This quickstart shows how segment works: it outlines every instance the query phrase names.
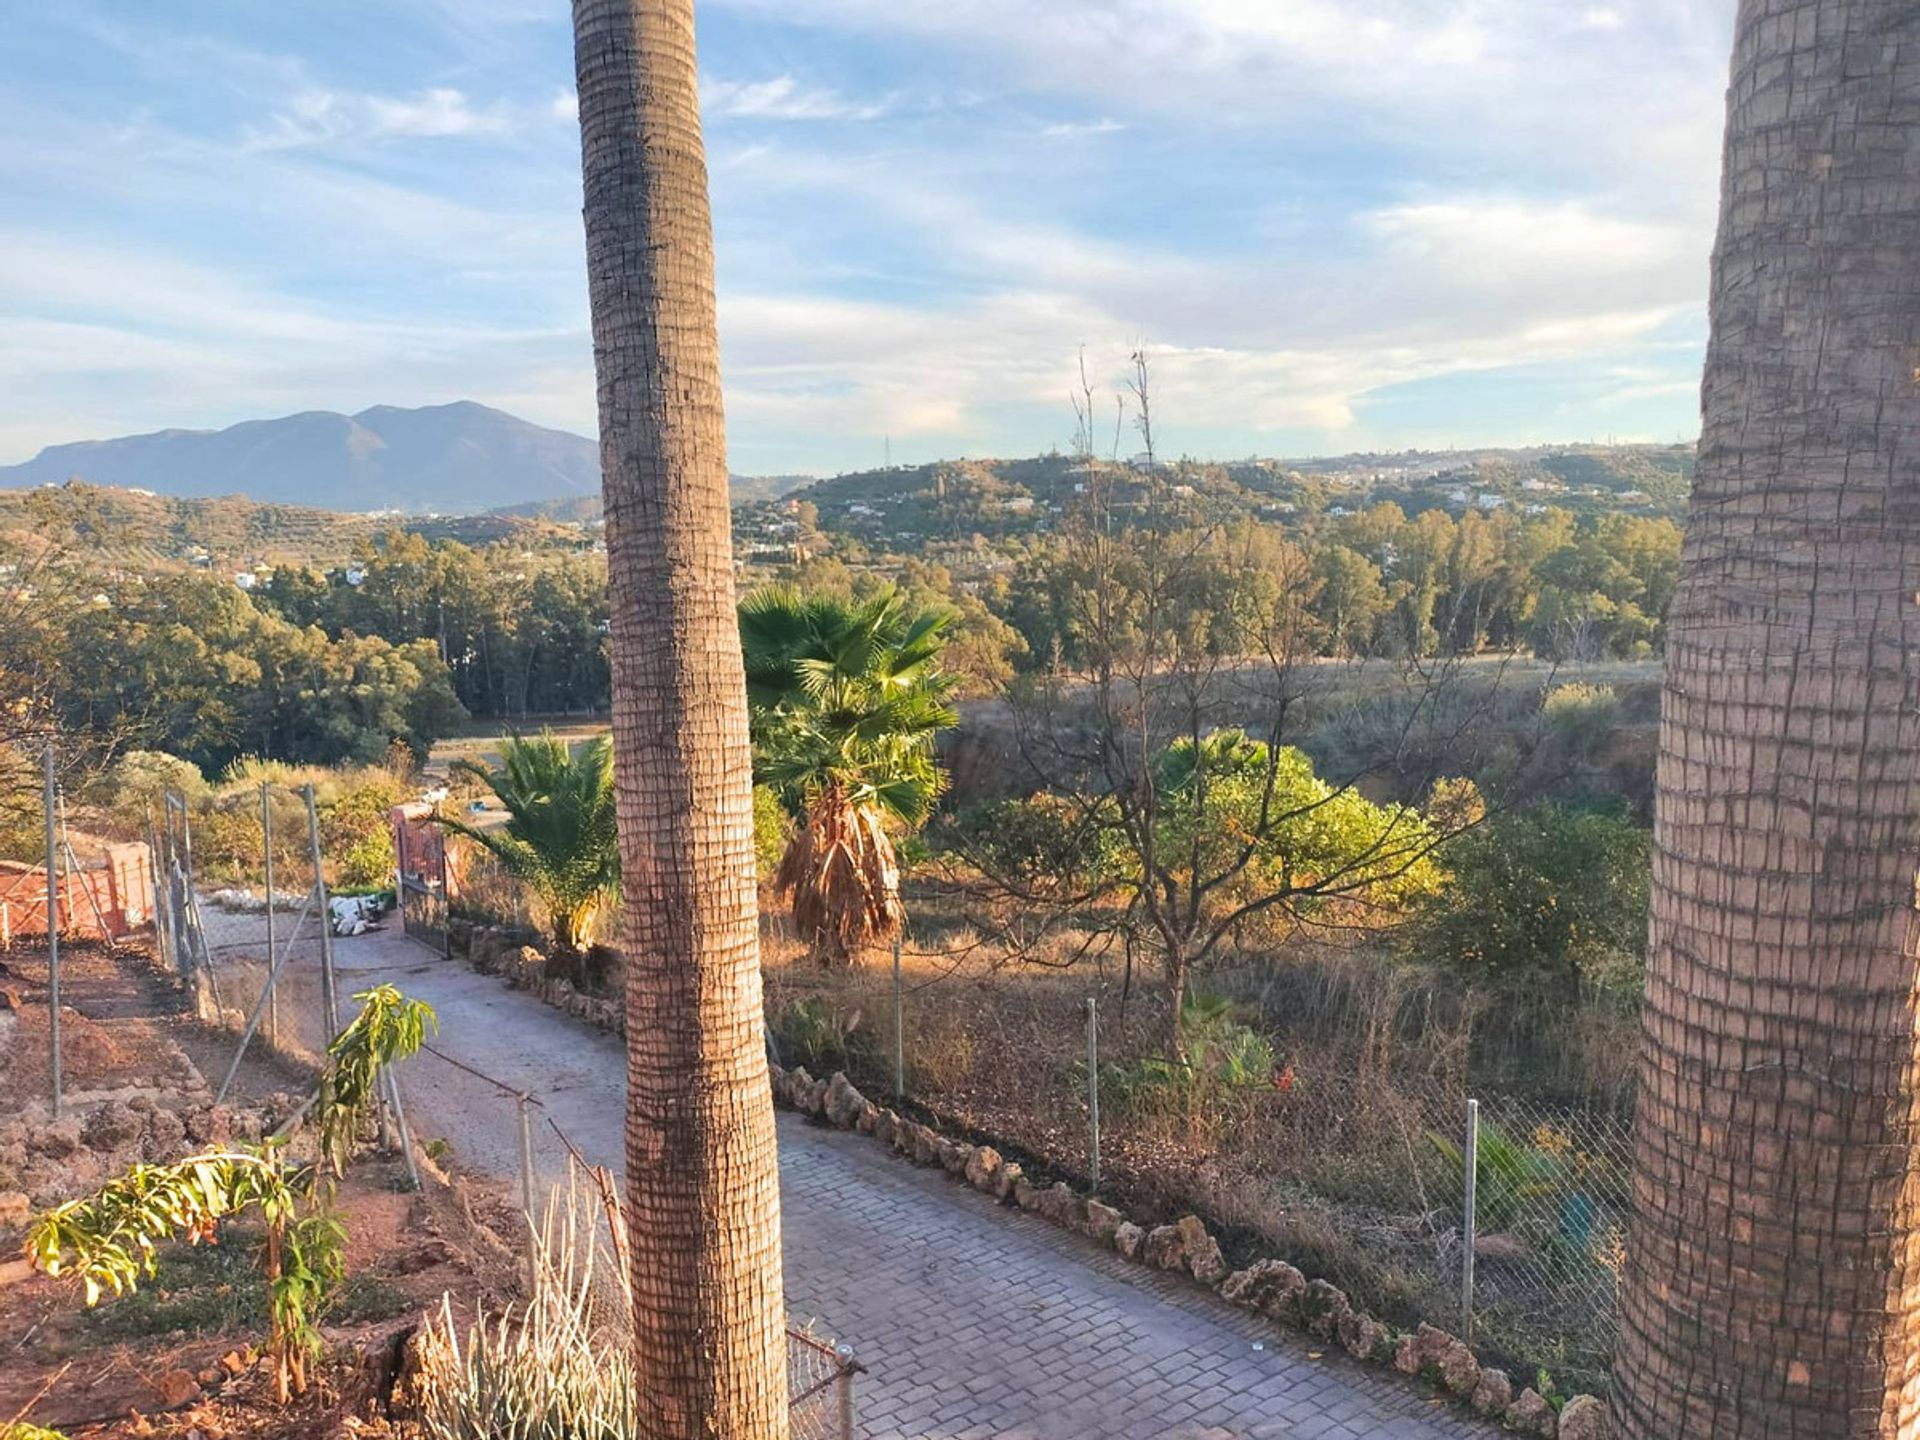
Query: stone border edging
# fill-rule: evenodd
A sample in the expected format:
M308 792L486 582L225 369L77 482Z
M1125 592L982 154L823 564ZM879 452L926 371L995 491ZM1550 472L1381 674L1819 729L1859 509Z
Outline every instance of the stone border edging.
M1505 1371L1481 1365L1465 1342L1424 1322L1413 1332L1402 1332L1354 1307L1345 1293L1326 1280L1311 1280L1285 1260L1263 1259L1230 1273L1218 1243L1200 1218L1189 1213L1174 1223L1147 1227L1094 1197L1081 1195L1063 1181L1044 1188L1030 1182L1018 1162L1004 1159L993 1147L955 1140L867 1099L838 1071L829 1080L815 1079L802 1066L789 1070L769 1064L775 1102L839 1128L865 1134L923 1166L937 1166L977 1190L1088 1238L1145 1267L1184 1274L1234 1306L1339 1345L1358 1362L1390 1365L1407 1376L1423 1376L1483 1417L1497 1420L1513 1431L1550 1440L1603 1440L1607 1429L1604 1403L1590 1395L1573 1396L1558 1410L1532 1387L1515 1391Z

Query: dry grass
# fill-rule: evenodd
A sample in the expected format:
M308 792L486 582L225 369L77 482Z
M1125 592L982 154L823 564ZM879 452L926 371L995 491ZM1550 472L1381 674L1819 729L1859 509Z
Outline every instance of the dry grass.
M1431 1137L1459 1135L1468 1098L1503 1066L1501 1015L1452 976L1408 965L1379 950L1294 937L1277 952L1237 954L1200 985L1233 1001L1231 1026L1256 1033L1248 1053L1270 1058L1270 1074L1169 1078L1157 1050L1165 1024L1155 975L1128 977L1118 963L1062 968L1084 937L1059 934L1016 959L958 924L942 929L935 919L901 947L902 1024L909 1106L1016 1153L1029 1170L1083 1184L1088 1180L1086 999L1097 998L1101 1068L1101 1190L1143 1216L1164 1220L1194 1209L1220 1225L1231 1259L1277 1254L1342 1286L1375 1312L1395 1322L1451 1321L1458 1307L1459 1205ZM783 920L769 919L762 933L768 1015L783 1060L823 1074L842 1067L868 1094L884 1099L892 1088L894 1004L890 955L871 955L851 970L828 971L808 959ZM1519 1057L1509 1069L1530 1079L1543 1106L1557 1086L1605 1092L1624 1074L1623 1017L1592 1010L1555 1017L1557 1058ZM1518 1364L1539 1358L1533 1350L1508 1356Z

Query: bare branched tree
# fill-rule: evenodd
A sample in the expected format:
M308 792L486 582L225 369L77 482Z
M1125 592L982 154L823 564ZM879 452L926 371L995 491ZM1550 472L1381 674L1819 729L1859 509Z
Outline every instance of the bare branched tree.
M1160 462L1149 355L1133 354L1123 402L1144 449L1132 465L1095 454L1096 397L1083 362L1075 398L1078 488L1049 576L1067 662L1015 688L1011 707L1029 788L1042 793L982 827L956 827L953 884L979 904L981 924L1031 955L1053 931L1077 935L1064 963L1119 950L1130 984L1137 961L1146 961L1164 985L1167 1054L1182 1055L1181 1007L1190 979L1254 922L1275 918L1306 925L1357 924L1432 881L1437 847L1485 814L1477 797L1420 807L1442 770L1409 775L1406 758L1454 755L1492 690L1492 682L1467 687L1458 662L1317 661L1321 638L1310 606L1318 586L1308 554L1271 529L1209 519L1203 498ZM1291 742L1312 702L1357 680L1395 698L1388 734L1351 773L1323 780Z

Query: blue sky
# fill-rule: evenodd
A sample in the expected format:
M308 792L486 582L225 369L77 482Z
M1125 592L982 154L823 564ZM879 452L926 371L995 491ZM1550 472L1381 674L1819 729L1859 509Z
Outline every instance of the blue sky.
M1037 452L1071 438L1070 384L1081 345L1105 384L1140 340L1154 357L1162 448L1204 457L1695 434L1730 0L700 0L699 24L734 469L834 471L898 459ZM289 413L471 398L589 434L594 421L565 0L64 0L8 6L0 84L0 464L59 441Z

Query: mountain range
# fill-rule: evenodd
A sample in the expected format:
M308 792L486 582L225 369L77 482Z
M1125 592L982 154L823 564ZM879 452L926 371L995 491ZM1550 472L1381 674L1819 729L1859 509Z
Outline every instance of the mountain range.
M569 432L541 427L476 402L461 402L415 409L377 406L352 415L314 411L212 431L173 429L150 434L50 446L25 463L0 467L0 488L28 487L76 479L178 498L244 494L258 501L358 512L393 510L414 514L466 514L536 502L599 497L600 467L596 442Z

